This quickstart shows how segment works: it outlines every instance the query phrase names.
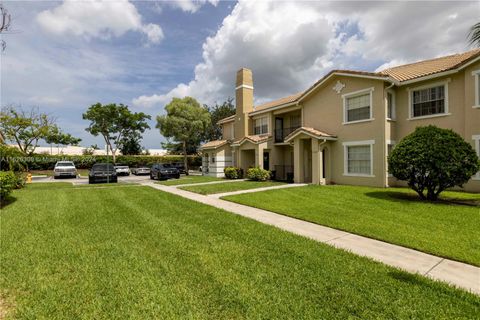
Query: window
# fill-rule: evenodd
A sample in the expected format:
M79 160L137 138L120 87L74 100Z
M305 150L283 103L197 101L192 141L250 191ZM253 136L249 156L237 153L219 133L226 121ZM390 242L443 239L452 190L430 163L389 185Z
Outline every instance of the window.
M293 128L297 128L301 126L301 116L299 115L294 115L290 117L290 127Z
M476 150L477 154L477 155L480 159L480 135L473 135L472 138L474 141L474 149ZM480 180L480 171L473 176L474 181L475 180Z
M411 91L411 118L447 114L448 110L447 105L447 85L445 84L429 87Z
M359 176L372 176L373 172L373 147L374 141L368 141L348 142L344 143L344 154L345 158L344 169L344 175Z
M342 96L344 100L344 124L352 122L372 120L372 95L373 87L368 89L346 94Z
M268 132L268 118L266 117L261 117L263 118L255 119L254 134L267 134Z
M477 71L473 71L472 74L475 78L474 83L474 95L475 95L474 99L475 105L472 107L476 108L480 108L480 70L475 70Z
M389 91L387 93L387 119L395 119L395 97L394 93L395 92Z
M395 145L395 142L390 140L388 140L387 143L387 174L390 178L391 177L393 176L389 173L388 172L388 157L390 156Z

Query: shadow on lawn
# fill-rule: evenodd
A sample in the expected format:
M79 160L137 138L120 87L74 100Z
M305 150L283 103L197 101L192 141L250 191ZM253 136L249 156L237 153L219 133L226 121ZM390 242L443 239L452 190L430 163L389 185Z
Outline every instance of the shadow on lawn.
M4 209L7 206L17 201L17 198L10 196L5 199L1 199L0 202L0 209Z
M366 196L378 199L400 202L405 202L405 201L421 203L439 204L454 205L462 205L476 207L480 207L480 199L471 199L449 198L442 197L436 201L421 200L417 194L395 191L374 191L365 193Z

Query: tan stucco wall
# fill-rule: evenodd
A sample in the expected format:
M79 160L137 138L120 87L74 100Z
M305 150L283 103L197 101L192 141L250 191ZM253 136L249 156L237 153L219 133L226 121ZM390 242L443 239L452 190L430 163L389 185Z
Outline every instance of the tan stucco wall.
M232 121L233 122L224 123L222 126L222 138L226 140L233 140L234 138L234 122Z

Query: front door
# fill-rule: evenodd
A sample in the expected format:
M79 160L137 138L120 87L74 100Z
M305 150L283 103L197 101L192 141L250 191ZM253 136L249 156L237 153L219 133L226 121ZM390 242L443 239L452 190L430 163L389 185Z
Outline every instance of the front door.
M270 170L269 167L269 153L268 151L264 151L263 154L263 168L266 170Z

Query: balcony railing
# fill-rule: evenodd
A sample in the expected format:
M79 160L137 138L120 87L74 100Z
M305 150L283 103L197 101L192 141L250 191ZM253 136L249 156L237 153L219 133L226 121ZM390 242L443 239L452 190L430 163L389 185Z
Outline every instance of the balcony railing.
M284 128L275 130L275 143L284 142L285 138L286 137L291 133L296 130L300 126L296 126L294 127Z

